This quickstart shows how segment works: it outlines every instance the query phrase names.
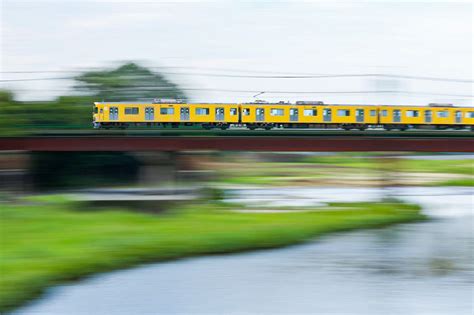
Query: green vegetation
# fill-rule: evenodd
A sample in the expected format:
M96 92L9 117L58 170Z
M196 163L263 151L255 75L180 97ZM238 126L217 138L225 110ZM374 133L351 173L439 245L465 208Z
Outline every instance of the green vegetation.
M389 224L424 219L417 206L399 203L378 203L334 204L320 211L292 213L239 213L228 211L238 206L223 205L219 203L201 203L161 215L138 213L117 209L94 211L82 209L79 204L60 197L29 199L26 204L1 204L2 227L1 232L1 262L0 310L8 310L38 295L47 287L94 273L132 266L140 263L161 261L197 255L227 253L248 250L278 247L305 241L322 234L359 228L372 228Z
M162 75L140 66L134 63L127 63L115 69L87 72L75 78L78 83L76 87L79 91L85 91L96 96L96 100L119 101L136 101L139 99L147 98L151 100L155 98L162 98L187 99L185 93L179 89L177 85L168 80Z
M93 102L98 100L91 96L64 96L51 101L27 102L16 101L11 93L6 91L0 91L0 129L0 136L16 136L28 134L32 132L39 132L48 130L69 129L91 129L91 125Z
M366 157L357 155L353 156L347 156L347 154L341 155L343 154L339 154L334 156L321 156L309 157L305 159L305 162L309 163L326 165L328 166L347 167L367 169L374 169L377 165L377 161Z
M470 175L474 175L474 160L470 159L458 160L453 159L447 160L423 160L407 159L400 162L401 168L403 171L410 172L421 172L444 173L451 174Z
M234 159L232 166L227 161L222 168L216 163L216 167L219 171L219 182L227 184L291 186L296 185L334 185L347 184L377 186L391 184L401 185L454 186L472 186L474 179L474 159L450 159L442 160L393 158L378 154L371 157L352 153L340 153L332 156L315 156L307 157L291 162L265 162L249 159Z
M278 175L273 175L261 176L257 175L253 176L250 175L246 176L238 176L224 177L221 182L223 183L232 184L255 185L288 185L292 183L302 182L309 181L306 173L306 176L296 176L284 175L286 176ZM314 180L320 177L318 174L314 174L310 177Z
M464 178L460 179L455 179L438 182L433 184L432 186L457 186L474 187L474 178Z
M33 133L39 133L50 130L90 130L92 126L92 117L93 103L97 101L122 101L159 98L172 98L187 99L185 93L175 84L168 80L162 75L133 63L126 63L114 69L86 72L70 79L75 80L74 95L62 96L50 101L22 102L14 100L14 96L10 91L0 90L0 136L15 136Z
M419 172L442 173L469 175L474 175L474 161L470 159L466 159L458 160L454 159L438 160L416 159L388 159L393 162L391 167L398 171L407 172ZM384 158L375 159L356 155L353 156L341 155L335 156L313 157L306 158L306 162L310 162L316 164L329 165L337 167L347 167L371 170L383 167L382 162Z

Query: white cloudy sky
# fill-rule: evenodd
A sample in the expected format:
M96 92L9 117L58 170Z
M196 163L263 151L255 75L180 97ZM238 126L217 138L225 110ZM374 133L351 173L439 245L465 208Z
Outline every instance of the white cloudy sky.
M169 75L172 80L186 87L201 89L246 90L252 91L325 92L369 91L384 89L454 95L377 94L371 93L347 94L325 93L318 94L268 93L260 97L270 100L321 100L340 103L420 103L448 101L463 104L472 104L472 83L414 80L376 80L372 78L336 78L314 79L229 78L192 75L188 73L258 74L269 75L273 73L318 74L343 74L382 73L473 80L473 4L469 2L333 2L329 1L305 2L300 1L286 2L257 1L253 2L224 1L220 2L100 1L41 1L1 0L1 60L2 80L69 76L69 73L4 73L11 71L47 71L80 70L98 67L112 67L125 60L134 60L151 67L183 67L178 69L166 68L167 72L183 72L187 75ZM13 89L19 99L46 99L67 93L71 80L54 81L2 82L0 87ZM250 101L254 92L216 92L203 90L188 92L194 101Z

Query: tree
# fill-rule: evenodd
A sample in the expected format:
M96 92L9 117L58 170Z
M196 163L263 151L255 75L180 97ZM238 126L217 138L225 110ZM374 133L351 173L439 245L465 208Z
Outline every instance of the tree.
M151 71L134 63L127 63L113 70L95 71L85 73L75 78L78 83L76 86L77 90L86 92L96 97L98 101L134 101L146 99L163 98L182 99L186 99L185 93L181 90L175 84L164 78L163 75Z
M9 91L0 90L0 135L16 135L51 129L55 130L70 129L91 129L92 112L94 101L145 101L149 101L154 98L165 98L186 99L185 93L162 75L133 63L127 63L115 69L109 70L93 71L84 73L75 78L77 83L76 90L88 93L80 95L61 96L54 100L48 101L29 101L25 102L15 101L13 94Z
M12 92L5 90L0 90L0 136L11 135L18 135L23 133L23 128L27 121L26 116L26 112L20 105L20 103L14 100L14 97Z

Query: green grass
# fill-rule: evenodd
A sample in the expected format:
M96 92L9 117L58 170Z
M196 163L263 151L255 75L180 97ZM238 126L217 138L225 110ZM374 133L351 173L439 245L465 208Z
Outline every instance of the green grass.
M252 176L223 176L219 181L219 183L229 184L250 185L290 185L296 182L306 181L310 179L313 180L317 179L321 179L324 177L320 174L310 174L310 176L288 176L280 175L270 176L272 175L264 176L258 176L260 175Z
M421 173L464 175L464 179L447 180L443 182L437 182L435 176L432 181L424 184L430 186L472 186L474 175L474 159L426 160L404 159L368 158L363 156L342 154L332 156L318 156L305 158L299 162L272 162L259 162L247 167L234 167L240 171L230 170L221 170L219 182L227 184L254 185L296 185L307 182L322 182L339 178L349 175L355 176L360 175L377 179L385 172ZM428 176L427 181L431 181Z
M463 178L459 179L455 179L438 182L432 184L432 186L459 186L474 187L474 178Z
M350 157L344 156L316 156L314 157L309 157L304 160L304 162L320 164L327 166L342 167L351 167L356 168L371 169L379 167L379 162L376 160L363 157L355 156Z
M361 228L372 228L390 224L424 219L417 206L399 203L381 203L333 204L327 207L344 207L344 210L297 213L248 214L225 211L231 206L214 203L201 203L161 215L138 213L118 209L102 211L81 210L77 204L62 198L51 198L29 199L27 204L2 204L0 208L1 214L1 248L0 311L9 310L41 294L45 288L92 274L131 266L147 262L154 262L198 255L229 253L257 249L272 248L301 242L326 233Z
M398 159L394 159L392 165L388 163L381 163L382 159L376 159L354 156L326 156L322 157L310 157L304 160L307 162L329 166L340 167L347 167L363 169L378 169L391 166L396 170L406 172L421 172L440 173L474 175L474 160L470 159L466 159L458 160L454 159L442 160L434 160Z
M403 171L416 172L446 173L453 174L470 175L474 175L474 160L471 159L457 160L410 160L406 160L400 161L400 167Z
M232 177L225 177L220 181L221 183L234 184L240 184L259 185L264 185L270 183L276 177L270 176L234 176Z

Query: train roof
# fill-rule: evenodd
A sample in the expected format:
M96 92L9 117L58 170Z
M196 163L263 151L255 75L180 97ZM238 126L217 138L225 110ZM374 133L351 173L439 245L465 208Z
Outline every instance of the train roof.
M192 105L222 105L226 106L245 105L259 105L263 106L276 105L285 105L292 106L296 105L301 106L347 106L351 107L356 106L372 106L395 107L411 107L450 108L474 108L471 106L456 106L452 104L436 103L431 103L426 105L414 104L387 105L379 104L326 104L321 102L315 103L311 102L299 103L301 102L291 103L287 102L261 103L262 102L254 103L208 103L200 102L178 103L169 102L165 103L145 102L136 101L124 102L126 101L112 102L103 101L99 102L95 102L94 104L126 105L143 105L141 106L150 105L180 105L178 104L185 105L187 104Z

